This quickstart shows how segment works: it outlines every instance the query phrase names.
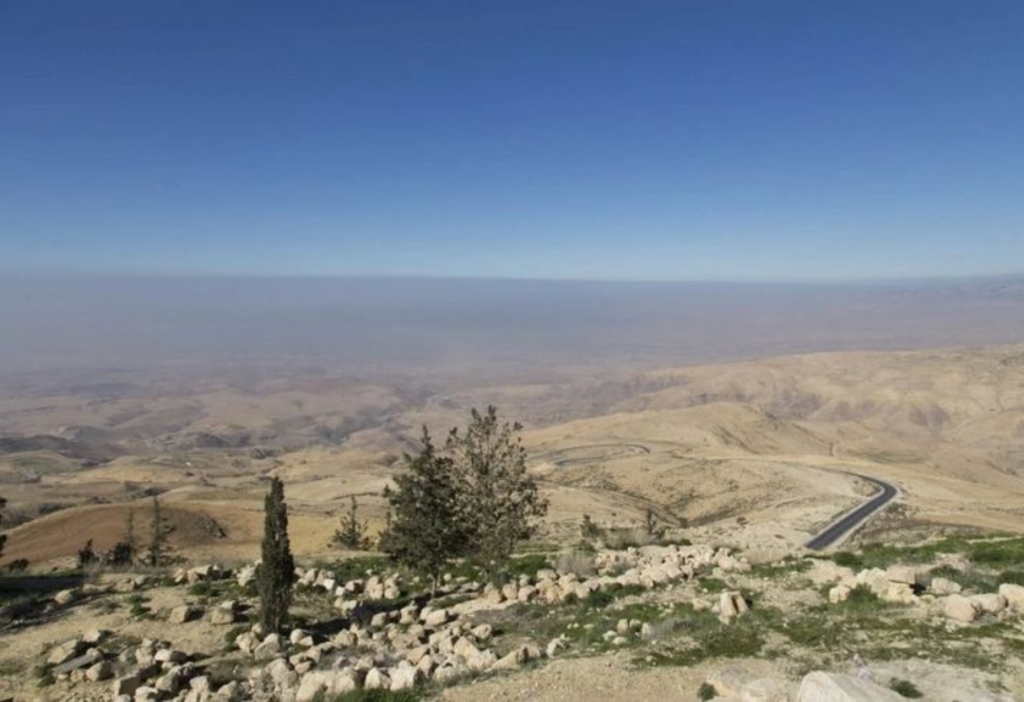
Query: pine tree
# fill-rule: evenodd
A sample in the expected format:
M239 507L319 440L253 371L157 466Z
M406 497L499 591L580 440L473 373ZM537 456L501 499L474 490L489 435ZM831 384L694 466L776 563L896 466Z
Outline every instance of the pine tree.
M340 517L340 524L333 537L334 542L352 550L365 550L370 548L370 541L367 535L368 527L366 522L360 522L357 517L358 505L355 495L352 495L349 513Z
M385 494L394 515L383 541L383 548L394 561L430 578L434 595L441 576L448 565L455 559L467 553L469 531L466 516L463 486L450 458L438 455L426 428L424 426L421 451L415 456L403 455L407 471L395 477L396 489L386 489Z
M78 568L81 569L86 567L98 561L98 558L93 547L93 540L89 539L85 544L78 552Z
M295 567L288 535L288 525L287 506L284 500L284 483L276 477L271 479L270 488L265 500L265 519L262 546L262 557L257 576L257 583L260 599L260 622L265 633L281 631L287 617L291 599L291 593Z
M457 472L466 486L465 511L473 516L470 540L474 557L492 580L507 561L518 543L534 533L538 520L547 513L547 501L540 496L535 481L529 476L526 466L526 452L521 439L522 426L518 423L499 422L496 408L490 405L484 414L472 409L471 421L463 435L456 428L450 432L446 445L446 453L451 456Z

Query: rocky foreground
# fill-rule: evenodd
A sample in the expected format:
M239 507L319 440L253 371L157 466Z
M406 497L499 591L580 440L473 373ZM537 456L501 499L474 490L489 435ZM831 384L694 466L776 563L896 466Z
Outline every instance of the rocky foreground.
M391 570L379 559L296 569L295 629L271 634L251 624L255 599L253 565L233 569L212 565L183 569L169 576L107 574L91 584L57 593L45 606L46 631L66 616L123 623L115 628L99 628L42 643L30 675L7 685L17 699L148 701L263 700L307 702L366 691L446 696L493 680L510 685L555 660L609 655L624 671L666 666L706 669L698 694L703 699L770 700L899 700L920 692L922 660L963 671L955 685L945 682L927 698L1011 700L1020 676L1020 653L1024 651L1024 585L985 579L980 571L961 578L970 556L950 552L932 563L859 568L843 566L829 560L804 558L754 565L725 547L664 545L556 557L531 556L518 562L503 587L485 584L472 572L451 572L433 598L422 581ZM719 663L727 659L781 661L771 675L729 676ZM902 657L912 660L917 681L881 676L876 661L891 666ZM19 636L16 620L6 636ZM571 692L549 698L575 699Z

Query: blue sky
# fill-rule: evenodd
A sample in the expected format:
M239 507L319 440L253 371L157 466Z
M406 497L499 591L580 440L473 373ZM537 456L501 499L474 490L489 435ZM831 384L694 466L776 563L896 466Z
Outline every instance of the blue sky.
M0 0L0 270L152 274L392 275L697 280L826 280L1009 273L1024 269L1024 5L1015 1L600 2L442 2L70 1Z

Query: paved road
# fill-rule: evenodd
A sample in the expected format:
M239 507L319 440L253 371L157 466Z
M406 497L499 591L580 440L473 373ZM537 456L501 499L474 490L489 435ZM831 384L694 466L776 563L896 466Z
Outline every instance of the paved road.
M873 477L850 473L874 485L881 491L830 525L806 543L806 547L813 550L822 550L834 544L865 522L899 494L898 489L893 485Z

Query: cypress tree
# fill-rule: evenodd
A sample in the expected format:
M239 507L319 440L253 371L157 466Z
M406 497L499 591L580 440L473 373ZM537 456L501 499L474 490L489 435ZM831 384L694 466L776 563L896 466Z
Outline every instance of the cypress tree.
M7 538L7 534L0 534L0 557L2 557ZM6 506L7 500L0 495L0 510L3 510ZM0 523L2 523L2 515L0 515Z
M150 544L147 555L147 559L151 567L157 567L161 565L166 551L166 542L167 530L162 518L160 502L157 495L153 495L152 500L152 532Z
M257 582L260 599L260 622L265 633L280 632L288 615L295 564L289 547L287 506L284 500L284 483L276 477L271 479L270 488L265 500L265 511L264 534L262 544L262 557L257 576Z

